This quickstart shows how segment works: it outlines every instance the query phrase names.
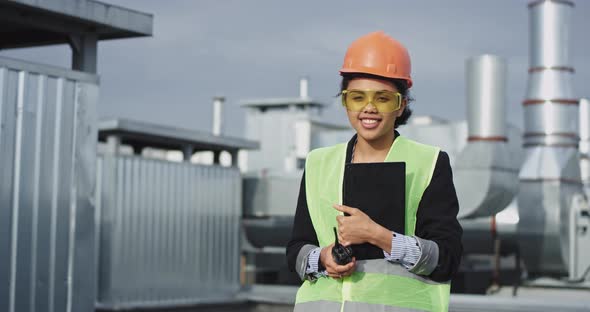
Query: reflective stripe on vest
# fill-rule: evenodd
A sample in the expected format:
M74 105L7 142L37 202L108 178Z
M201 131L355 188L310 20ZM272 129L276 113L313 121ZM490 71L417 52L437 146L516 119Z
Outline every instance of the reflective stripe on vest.
M370 311L374 310L385 311L447 311L450 291L450 283L438 283L410 272L398 264L390 263L383 259L358 261L356 272L352 275L342 279L320 278L313 282L305 281L298 291L296 301L296 310L302 310L304 305L312 310L333 311ZM320 246L327 246L334 242L332 228L337 226L336 216L340 213L331 206L335 203L342 203L342 187L347 144L341 144L330 147L317 149L309 154L306 163L306 198L310 215ZM406 162L406 206L405 235L415 235L416 214L421 197L431 180L439 151L436 147L420 144L398 135L392 145L385 162Z

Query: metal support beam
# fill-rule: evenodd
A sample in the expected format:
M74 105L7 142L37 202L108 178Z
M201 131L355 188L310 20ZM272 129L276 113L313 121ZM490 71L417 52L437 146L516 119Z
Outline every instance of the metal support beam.
M143 148L142 146L134 145L132 146L133 154L137 156L141 156Z
M72 69L95 74L97 73L97 52L98 38L97 34L86 34L82 35L69 35L69 41L72 52Z
M239 165L239 161L238 156L239 150L232 150L231 152L230 150L231 158L231 166L234 167L238 167Z
M214 156L213 159L213 163L217 165L221 164L220 163L220 157L221 151L213 151Z
M182 150L183 154L183 160L186 162L190 162L193 154L194 153L194 149L192 145L185 145Z

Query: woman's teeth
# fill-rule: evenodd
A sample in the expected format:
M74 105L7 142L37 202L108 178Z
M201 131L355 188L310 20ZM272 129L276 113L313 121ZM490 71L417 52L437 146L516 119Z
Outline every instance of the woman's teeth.
M373 129L377 128L380 121L381 120L373 119L361 119L361 123L364 129Z

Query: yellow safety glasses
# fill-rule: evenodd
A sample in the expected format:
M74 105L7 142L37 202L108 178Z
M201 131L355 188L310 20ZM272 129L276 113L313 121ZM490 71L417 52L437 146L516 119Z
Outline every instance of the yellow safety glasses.
M370 103L374 105L379 113L386 113L395 112L401 108L402 96L399 92L395 92L386 90L361 90L351 89L342 91L342 103L349 111L360 112Z

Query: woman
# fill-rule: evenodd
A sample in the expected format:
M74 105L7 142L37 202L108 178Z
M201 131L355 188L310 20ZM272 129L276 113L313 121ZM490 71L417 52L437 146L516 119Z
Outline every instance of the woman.
M406 122L411 114L408 91L412 84L409 55L404 46L383 32L374 32L357 39L348 49L340 72L342 76L341 95L350 123L357 133L348 143L314 150L308 156L300 190L293 230L292 238L287 247L288 264L304 281L297 294L295 311L448 311L450 280L457 271L462 251L461 239L462 229L457 220L458 202L452 179L448 155L437 148L412 141L400 135L395 129ZM342 197L343 166L347 163L393 162L405 162L405 233L397 233L379 224L360 209L341 205ZM345 246L368 244L378 247L383 254L368 256L339 266L331 255L335 240L333 228L337 228L338 241Z

